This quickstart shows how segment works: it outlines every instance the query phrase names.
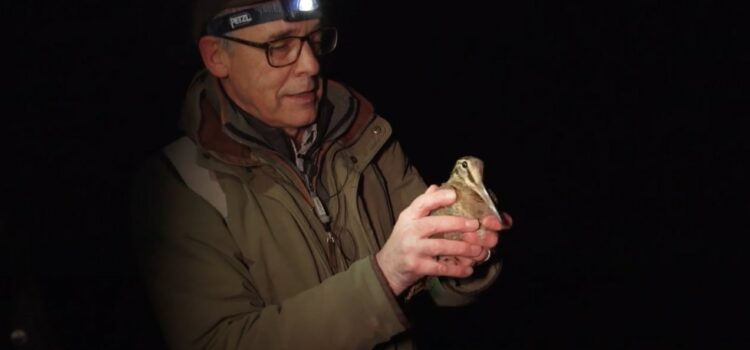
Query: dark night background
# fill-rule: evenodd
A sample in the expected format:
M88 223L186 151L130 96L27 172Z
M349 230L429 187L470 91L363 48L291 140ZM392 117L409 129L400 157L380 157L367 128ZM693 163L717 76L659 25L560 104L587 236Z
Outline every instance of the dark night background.
M420 319L419 338L426 348L556 349L563 348L639 349L748 348L747 316L746 221L750 217L748 117L747 34L740 26L746 19L737 9L709 3L605 2L590 4L559 2L491 2L446 3L338 1L331 13L342 34L339 49L324 61L324 72L364 93L393 125L407 152L429 182L443 182L457 156L471 153L486 160L486 180L517 225L500 240L506 267L501 278L475 305L461 309L447 309ZM178 1L114 3L25 1L2 4L10 22L4 36L5 86L4 164L0 218L3 270L0 348L11 346L8 334L15 328L27 329L29 341L18 349L158 349L159 343L128 248L127 191L129 175L138 162L177 136L176 122L185 88L200 63L189 38L189 7Z

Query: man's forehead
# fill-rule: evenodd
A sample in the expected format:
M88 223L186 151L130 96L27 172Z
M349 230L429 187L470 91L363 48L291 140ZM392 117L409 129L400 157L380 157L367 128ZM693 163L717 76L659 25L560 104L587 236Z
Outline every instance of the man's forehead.
M247 35L258 40L267 41L289 36L302 36L315 29L320 26L320 20L318 19L295 22L289 22L282 20L278 20L240 29L238 32L242 32Z

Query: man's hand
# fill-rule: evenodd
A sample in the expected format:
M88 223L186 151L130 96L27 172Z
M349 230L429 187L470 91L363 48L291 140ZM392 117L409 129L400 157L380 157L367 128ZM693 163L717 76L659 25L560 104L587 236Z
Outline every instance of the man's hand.
M454 256L465 259L479 259L483 249L475 234L474 242L430 238L433 234L449 232L473 232L480 228L477 220L451 216L429 216L431 211L450 204L456 200L455 192L451 190L439 190L433 185L428 188L426 192L418 197L407 207L400 214L389 239L376 255L376 260L394 294L398 295L424 276L430 275L462 278L470 276L473 272L472 264L445 264L436 260L435 256ZM486 244L497 245L497 233L485 236ZM499 220L493 227L500 226Z

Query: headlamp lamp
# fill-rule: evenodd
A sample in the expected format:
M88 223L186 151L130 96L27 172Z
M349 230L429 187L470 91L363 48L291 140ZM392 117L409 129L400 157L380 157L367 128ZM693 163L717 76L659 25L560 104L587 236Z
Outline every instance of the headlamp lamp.
M318 19L322 17L322 13L318 0L274 0L276 1L264 2L242 10L213 18L207 23L206 30L207 35L219 36L228 32L255 25L278 20L283 20L289 22L302 21L312 19Z

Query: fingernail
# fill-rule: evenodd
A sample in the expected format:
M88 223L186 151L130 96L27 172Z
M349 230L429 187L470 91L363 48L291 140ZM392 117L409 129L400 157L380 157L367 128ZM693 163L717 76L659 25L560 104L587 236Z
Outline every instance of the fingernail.
M472 245L470 249L473 256L475 256L479 255L483 248L477 245Z
M465 224L467 229L475 230L479 228L479 221L475 219L471 219L473 220L466 220Z
M449 199L454 199L456 196L456 194L454 190L447 190L446 198Z

